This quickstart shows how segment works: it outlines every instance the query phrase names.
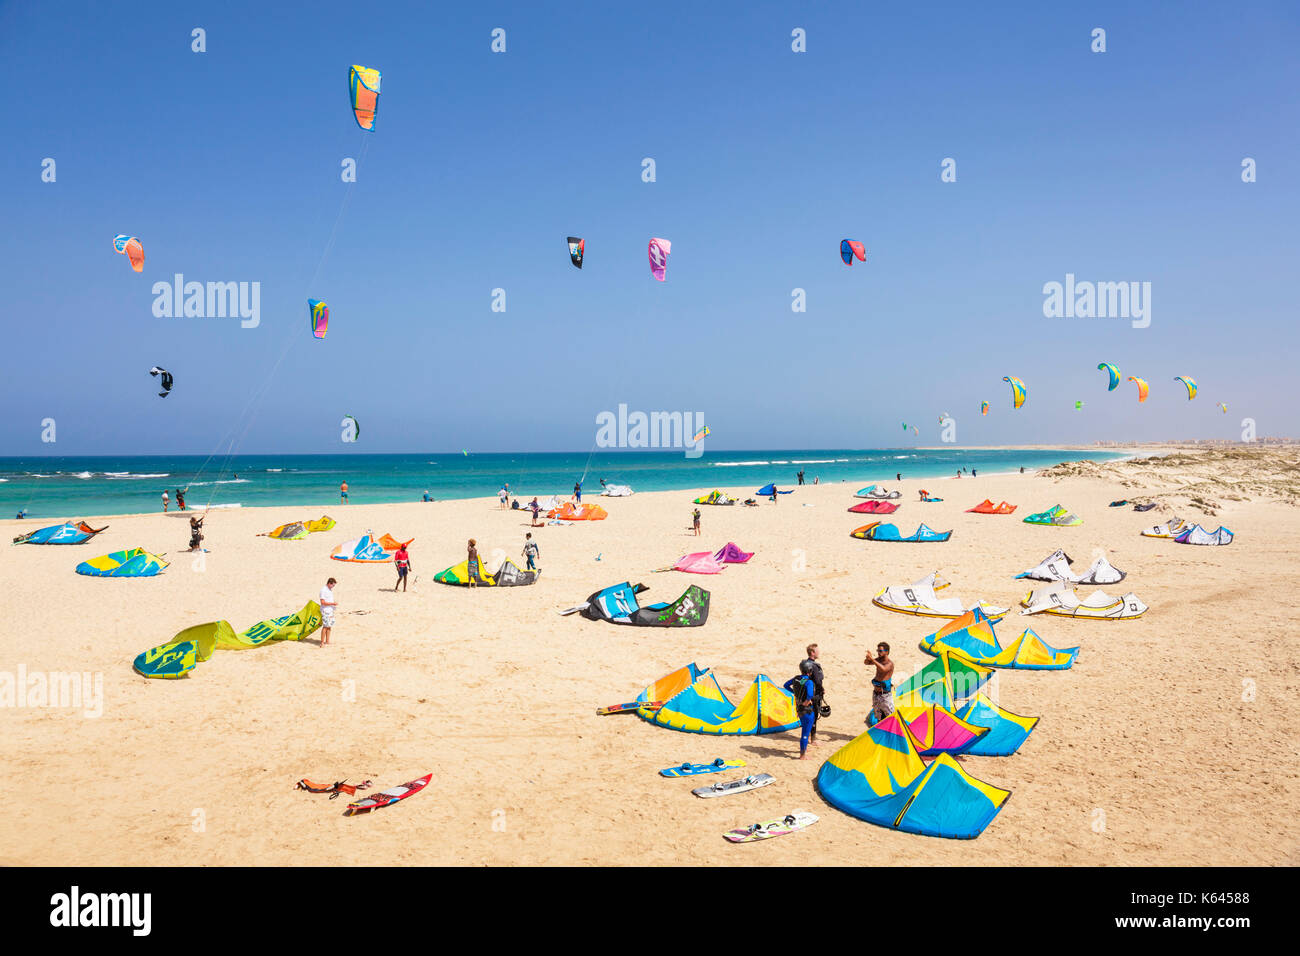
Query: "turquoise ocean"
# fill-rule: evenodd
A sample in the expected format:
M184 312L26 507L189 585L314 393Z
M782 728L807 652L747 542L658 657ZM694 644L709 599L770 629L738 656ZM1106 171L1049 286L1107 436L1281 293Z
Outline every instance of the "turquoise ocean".
M960 468L989 474L1027 470L1085 458L1097 460L1123 457L1122 453L1101 451L953 449L786 450L782 451L706 451L701 458L687 459L681 452L598 450L591 453L408 454L240 455L227 461L199 456L161 456L0 458L0 516L12 517L23 508L31 518L64 518L159 511L164 488L174 499L176 488L186 489L186 505L292 506L323 508L338 504L340 482L347 481L352 504L421 501L425 491L438 500L493 496L504 482L524 501L534 495L569 495L579 479L587 496L600 494L600 478L641 492L721 487L759 488L770 482L793 488L798 470L805 470L806 482L844 482L856 488L872 482L951 476Z

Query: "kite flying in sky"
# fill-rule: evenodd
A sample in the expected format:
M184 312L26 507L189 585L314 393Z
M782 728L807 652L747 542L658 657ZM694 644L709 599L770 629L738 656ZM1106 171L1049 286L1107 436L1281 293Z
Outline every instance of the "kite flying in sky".
M160 382L163 390L158 393L159 397L167 397L173 387L173 377L170 372L158 366L155 366L150 369L150 375L156 377L161 376Z
M665 281L667 259L671 251L671 244L669 240L658 238L652 238L649 243L648 252L650 267L653 277L660 282Z
M1183 376L1178 376L1173 380L1182 382L1187 389L1189 401L1195 398L1197 394L1197 384L1193 379Z
M145 257L143 251L142 243L137 238L124 235L117 235L114 240L114 247L118 253L127 255L133 270L138 273L142 271Z
M1027 395L1027 390L1025 385L1022 380L1014 376L1005 376L1003 380L1011 385L1013 400L1013 407L1018 409L1023 405Z
M329 320L329 306L322 300L308 299L310 329L316 339L323 339L327 333Z
M1108 391L1112 391L1116 389L1121 379L1119 369L1115 365L1107 363L1100 363L1097 367L1098 370L1104 370L1108 372L1109 380Z
M841 241L840 252L841 258L845 265L851 266L854 256L860 261L865 262L865 248L863 242L845 239Z
M350 83L351 103L356 121L363 130L373 131L377 110L377 101L380 94L381 72L376 69L353 65L350 72Z
M570 258L573 265L579 269L583 267L583 260L585 249L585 239L578 237L569 236L567 240Z
M1132 376L1128 376L1127 380L1135 383L1138 390L1138 399L1139 403L1145 402L1148 396L1149 390L1149 386L1145 379Z

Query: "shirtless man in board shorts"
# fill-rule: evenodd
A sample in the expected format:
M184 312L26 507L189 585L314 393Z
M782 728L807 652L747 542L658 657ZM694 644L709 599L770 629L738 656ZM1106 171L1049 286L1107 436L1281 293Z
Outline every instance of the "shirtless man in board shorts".
M874 659L868 651L863 664L876 667L876 673L872 681L872 714L878 722L894 712L892 693L892 676L894 672L894 662L888 658L890 647L886 642L880 642L877 647L877 655ZM866 723L872 723L869 716Z

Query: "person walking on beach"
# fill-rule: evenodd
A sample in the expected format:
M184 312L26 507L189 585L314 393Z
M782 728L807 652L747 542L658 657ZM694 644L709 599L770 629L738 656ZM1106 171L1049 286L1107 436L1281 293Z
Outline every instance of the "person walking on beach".
M810 742L810 736L815 725L814 686L809 670L810 662L806 660L800 664L800 675L785 682L783 688L793 694L800 725L800 754L798 759L806 759L806 752Z
M699 508L694 508L692 514L693 528L694 536L698 537L700 533L701 515Z
M468 586L472 587L476 587L480 579L480 562L475 539L469 539L467 547L467 562Z
M539 515L540 507L537 497L535 496L530 503L528 507L532 516L532 521L531 526L535 527L539 526L538 515Z
M526 570L535 570L537 566L536 562L539 557L539 548L537 543L533 540L530 532L526 534L525 543L521 554L526 558Z
M162 493L162 498L163 508L164 514L168 512L169 501L169 497L168 493L165 489Z
M813 683L813 714L812 725L809 735L809 744L816 745L816 737L817 725L824 702L824 674L821 666L818 662L819 654L818 644L814 643L806 647L806 658L800 665L801 673L807 673ZM804 665L808 666L808 670L804 672Z
M337 582L335 578L330 577L320 592L319 599L322 615L321 647L329 645L331 634L335 621L335 613L337 605L333 590Z
M894 712L892 693L892 676L894 672L894 662L889 659L890 646L886 643L881 641L877 647L877 656L873 658L869 650L864 660L864 665L876 667L875 677L871 681L873 690L872 703L872 714L865 720L870 726L872 715L878 722Z
M178 511L182 511L186 510L184 498L184 491L177 487L175 494Z
M341 499L339 503L344 504L348 503L348 485L346 481L342 481L340 488Z
M405 545L401 545L394 554L394 562L398 576L397 581L394 586L395 593L399 583L404 593L407 591L407 583L408 573L411 567L409 554Z

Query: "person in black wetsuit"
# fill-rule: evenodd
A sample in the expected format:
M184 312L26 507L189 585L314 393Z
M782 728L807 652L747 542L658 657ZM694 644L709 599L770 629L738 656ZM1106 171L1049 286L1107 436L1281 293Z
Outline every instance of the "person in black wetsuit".
M813 705L813 723L809 736L810 745L816 745L817 724L824 704L824 675L822 667L818 662L819 652L818 645L814 643L808 645L806 649L807 658L799 665L803 674L804 664L808 665L807 675L812 679L814 687Z
M783 687L794 696L797 714L799 718L801 731L799 760L805 759L811 731L815 721L815 710L813 702L815 686L808 670L809 662L805 661L800 664L801 675L784 682Z

